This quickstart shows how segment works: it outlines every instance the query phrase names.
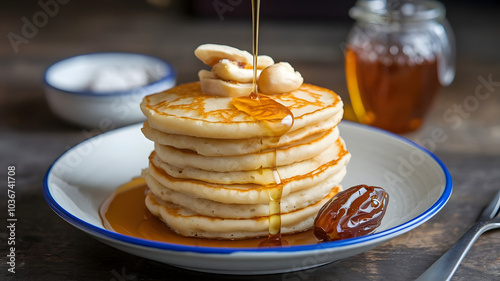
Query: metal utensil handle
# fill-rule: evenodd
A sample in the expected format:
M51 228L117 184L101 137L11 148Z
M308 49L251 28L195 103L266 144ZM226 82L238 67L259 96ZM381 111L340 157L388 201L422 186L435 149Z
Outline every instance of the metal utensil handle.
M481 234L488 230L488 222L477 222L443 255L428 268L416 281L433 280L450 280L459 265L471 247Z

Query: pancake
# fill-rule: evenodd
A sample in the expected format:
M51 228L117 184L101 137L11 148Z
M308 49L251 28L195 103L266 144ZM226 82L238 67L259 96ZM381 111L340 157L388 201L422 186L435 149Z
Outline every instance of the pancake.
M181 150L176 148L155 143L155 150L159 157L165 162L171 165L182 168L190 167L207 171L225 172L236 171L254 171L263 168L271 168L275 166L282 166L306 160L315 156L321 153L329 147L334 145L339 136L337 127L332 130L312 135L297 141L291 145L267 150L257 153L243 155L227 156L204 156L190 150Z
M161 200L150 193L146 198L146 205L153 215L157 216L171 228L175 232L181 235L193 237L220 239L241 239L253 237L268 236L269 221L267 217L263 217L247 219L214 218L201 215L175 204ZM313 226L315 216L321 207L340 190L340 187L333 187L330 193L321 200L307 207L289 213L281 214L281 234L290 234L305 231Z
M259 138L263 136L276 136L273 131L262 127L261 123L257 122L249 115L237 109L231 104L232 98L226 97L203 95L199 81L180 85L169 90L145 97L141 104L141 109L147 118L149 126L163 132L204 138L227 139L236 139ZM285 106L293 113L294 122L289 132L294 131L330 118L342 111L343 104L340 98L332 91L309 84L303 84L300 88L292 92L268 96Z
M182 168L174 166L162 161L158 156L156 152L152 152L149 158L150 162L157 167L170 176L179 179L189 179L218 184L274 184L275 181L273 177L271 168L246 171L218 172L210 171L189 167ZM292 177L306 174L314 171L327 163L337 159L345 149L341 137L335 143L335 145L315 156L306 160L283 166L276 167L281 179L285 180Z
M271 187L254 184L215 184L189 179L183 179L171 177L160 168L150 162L149 168L143 174L149 187L156 195L161 197L162 190L167 188L196 197L208 199L214 201L230 204L245 204L268 203L269 199L267 188ZM282 198L284 198L289 194L300 190L309 188L317 184L333 174L337 175L336 179L338 182L330 187L339 185L346 172L341 172L346 166L350 159L350 154L345 151L338 158L323 165L313 171L306 174L299 174L290 178L282 179ZM154 178L160 185L151 184L150 177Z
M146 120L141 132L150 140L156 143L173 147L180 149L185 149L194 151L200 155L209 156L223 156L244 155L278 147L286 146L306 137L326 131L336 127L342 117L343 111L340 111L330 118L285 134L280 137L268 137L240 139L224 139L202 138L183 135L166 133L152 128Z
M158 199L175 204L199 214L209 217L222 218L252 218L266 216L269 214L269 203L246 204L224 203L198 197L173 190L161 185L154 177L146 176L146 181L151 191ZM320 200L330 192L333 186L339 183L339 179L345 175L346 169L342 168L339 172L328 176L323 180L305 189L298 190L283 197L280 203L282 214L291 212L308 206Z

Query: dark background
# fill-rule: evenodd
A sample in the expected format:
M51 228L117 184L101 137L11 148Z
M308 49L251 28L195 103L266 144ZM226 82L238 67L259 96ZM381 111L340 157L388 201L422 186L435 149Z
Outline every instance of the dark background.
M49 65L61 59L78 54L105 51L120 51L144 53L160 57L172 63L178 72L178 84L197 80L197 71L205 66L193 56L194 49L202 43L220 43L251 50L251 27L249 1L220 0L225 3L240 3L220 18L212 0L174 1L73 0L66 4L31 38L15 52L7 37L10 32L21 34L23 16L30 20L41 8L36 1L2 1L0 11L0 220L5 221L6 212L5 170L8 165L17 165L17 214L20 222L16 231L18 244L17 253L17 275L8 275L4 258L0 259L0 280L117 280L116 275L125 275L126 280L283 280L280 275L249 277L220 276L187 271L132 256L109 247L91 238L62 220L45 203L42 193L42 180L49 166L60 154L88 137L81 128L68 124L52 114L45 101L42 79L44 71ZM444 161L454 180L454 193L445 208L427 223L375 249L340 262L302 273L309 280L413 280L458 239L474 222L478 213L500 186L500 88L495 88L492 97L466 119L457 131L442 120L443 112L472 94L478 84L477 76L492 76L493 81L500 81L500 1L445 1L447 17L455 32L457 45L457 75L452 85L442 90L422 129L406 137L418 142L429 138L434 127L444 129L448 137L446 142L438 144L433 152ZM345 82L342 47L353 22L346 14L355 1L306 1L264 0L261 4L261 25L260 52L271 56L277 61L288 61L302 74L307 82L333 89L348 103L349 99ZM459 268L453 280L500 280L500 239L498 231L491 231L479 239ZM5 257L7 232L0 223L0 256Z

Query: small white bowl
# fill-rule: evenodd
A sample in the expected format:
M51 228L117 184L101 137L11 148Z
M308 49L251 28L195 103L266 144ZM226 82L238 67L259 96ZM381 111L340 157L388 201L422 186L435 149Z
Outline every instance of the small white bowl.
M46 98L49 106L56 115L71 123L88 128L97 128L104 131L130 124L141 122L146 119L140 109L139 105L144 96L168 89L175 85L176 77L176 72L170 64L158 58L142 54L112 52L108 53L96 53L80 55L64 59L53 64L45 72L44 79L46 91ZM108 78L108 82L102 80Z

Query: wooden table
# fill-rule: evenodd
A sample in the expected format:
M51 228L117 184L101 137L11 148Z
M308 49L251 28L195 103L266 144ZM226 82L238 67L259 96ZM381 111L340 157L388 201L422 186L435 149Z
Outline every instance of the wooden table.
M423 128L407 137L428 146L447 165L454 182L453 196L442 211L425 224L370 251L332 264L290 275L249 276L243 277L206 274L176 268L127 254L98 242L65 222L50 210L42 195L42 180L50 164L64 151L88 137L84 130L61 121L51 113L45 101L42 81L43 69L57 60L77 54L101 51L122 51L148 53L170 61L178 71L178 83L196 80L197 71L204 66L193 57L193 50L200 44L210 42L227 44L251 50L250 19L235 20L214 18L201 19L183 15L175 5L161 10L142 3L122 3L90 1L71 2L59 5L57 10L33 36L18 44L18 53L5 37L10 32L21 34L24 17L30 19L42 9L35 2L2 8L0 19L0 32L4 37L0 50L0 166L3 171L0 208L5 223L7 206L6 177L8 166L15 165L17 174L16 201L16 274L9 273L5 261L8 234L4 226L0 238L2 258L0 280L255 280L413 280L456 241L473 223L483 207L500 187L500 85L492 87L490 97L473 110L465 112L460 125L452 126L443 119L443 112L466 102L480 83L480 77L500 82L500 18L497 14L498 6L474 7L461 5L449 9L448 17L455 30L458 49L457 75L454 84L442 90ZM348 101L344 75L342 46L352 21L266 19L263 13L260 43L261 53L269 54L279 61L288 61L303 74L307 82L333 89ZM500 232L492 231L481 236L457 271L453 280L500 280ZM446 140L431 145L432 131L440 127L446 134Z

